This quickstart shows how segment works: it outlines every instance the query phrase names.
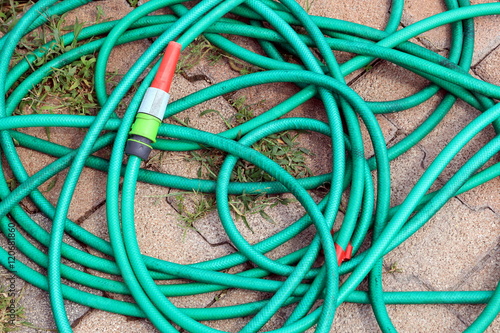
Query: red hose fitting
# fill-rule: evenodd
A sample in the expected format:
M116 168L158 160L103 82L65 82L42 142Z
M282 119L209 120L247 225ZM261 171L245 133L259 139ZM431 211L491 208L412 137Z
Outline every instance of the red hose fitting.
M338 265L339 266L340 266L342 262L346 261L351 259L352 253L352 248L353 250L351 243L348 243L346 250L342 249L342 248L339 244L335 243L335 250L337 255Z
M352 254L353 248L350 242L349 242L346 248L345 255L346 253L345 260L350 260L352 258Z
M338 263L338 265L339 267L344 260L345 258L345 252L339 244L335 243L335 249L337 257Z

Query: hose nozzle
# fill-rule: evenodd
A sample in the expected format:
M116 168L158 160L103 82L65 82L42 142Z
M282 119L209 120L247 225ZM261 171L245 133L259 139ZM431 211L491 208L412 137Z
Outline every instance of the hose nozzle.
M125 153L129 155L134 155L144 160L148 158L152 148L151 143L156 142L157 133L164 116L170 97L169 91L172 83L181 49L181 44L171 41L168 45L158 71L151 85L147 90L144 96L133 124L129 133L131 135L127 141Z

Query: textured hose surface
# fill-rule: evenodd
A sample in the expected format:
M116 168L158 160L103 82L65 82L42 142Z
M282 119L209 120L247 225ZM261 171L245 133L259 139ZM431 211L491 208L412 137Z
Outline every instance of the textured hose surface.
M452 197L500 176L500 106L494 101L500 99L500 87L470 76L474 42L473 17L500 14L500 2L472 6L465 0L446 0L447 11L398 30L405 1L392 0L391 14L384 30L324 17L308 15L294 0L203 0L187 8L182 0L152 0L136 8L122 19L88 26L77 34L69 33L60 37L65 46L78 39L79 45L37 67L35 62L58 43L50 42L14 62L14 52L24 36L47 22L51 16L64 14L92 0L39 0L0 41L0 138L2 165L0 180L0 229L9 240L15 232L16 248L35 264L46 269L46 275L33 269L26 262L16 261L16 275L49 293L54 319L59 332L72 332L63 300L67 299L91 307L130 316L148 318L160 332L221 332L204 322L251 316L240 332L259 332L283 307L292 306L287 319L271 332L329 332L338 307L345 302L370 303L382 332L397 332L386 309L386 304L488 304L466 332L483 332L500 312L500 287L495 291L384 292L382 258L424 226ZM185 152L210 147L226 154L215 180L191 178L154 171L133 155L124 160L124 146L142 98L158 68L158 59L169 42L176 39L186 50L201 35L233 59L242 59L260 70L205 87L170 104L153 148L166 152ZM221 225L237 252L188 266L141 254L134 216L138 181L173 189L215 194L217 210ZM44 113L16 115L16 109L32 88L59 69L97 51L94 87L100 110L95 116ZM262 114L218 134L174 124L175 115L209 100L246 88L272 83L294 83L299 90ZM401 204L391 207L391 161L409 151L438 126L459 98L482 112L462 129L432 162ZM230 195L251 193L292 194L306 213L279 232L252 245L239 230L231 210ZM258 141L285 131L316 132L329 138L329 155L318 159L334 172L296 179L277 163L251 147ZM344 77L370 64L374 59L384 59L424 77L431 83L411 96L387 101L366 101L347 85ZM109 241L91 233L68 218L76 188L85 167L107 172L105 212ZM443 92L441 100L416 129L388 148L376 115L406 111ZM271 293L263 300L228 306L182 308L175 305L173 298L226 290L233 288ZM105 86L110 53L118 45L153 37L154 41L112 90ZM438 190L429 191L448 164L474 137L493 126L497 135L477 151ZM21 128L82 128L86 135L76 150L21 132ZM451 24L451 47L446 58L408 40L444 24ZM275 181L261 182L235 182L233 173L239 160L244 160L267 172ZM55 157L30 177L18 153L21 146ZM280 258L265 255L291 240L313 224L315 235L311 242ZM323 103L324 120L287 115L314 97ZM62 172L67 172L55 207L46 197L41 185ZM37 223L20 202L27 197L53 222L49 233ZM84 291L78 285L106 292L133 296L133 303ZM261 54L234 43L233 36L252 39L260 44ZM318 203L309 192L327 184L328 191ZM352 258L339 264L337 249L346 250L352 246ZM354 57L340 64L332 50L353 53ZM0 247L0 263L9 270L9 249ZM135 85L136 90L123 113L119 106ZM93 251L86 252L65 239L70 236ZM368 291L355 290L367 276L369 284ZM107 147L112 153L107 157L95 153ZM170 15L158 15L155 11L169 7ZM374 157L366 158L366 146L374 149ZM74 269L68 262L84 266L84 270ZM8 179L12 173L18 186L14 187ZM178 223L167 216L164 223Z

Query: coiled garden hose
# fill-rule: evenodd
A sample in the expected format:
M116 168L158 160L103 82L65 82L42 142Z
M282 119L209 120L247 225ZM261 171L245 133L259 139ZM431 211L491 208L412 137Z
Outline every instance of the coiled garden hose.
M16 262L16 275L49 293L55 322L60 332L72 332L62 299L120 314L147 318L162 332L179 332L174 324L189 332L221 332L201 322L252 316L241 332L257 332L284 306L296 304L283 326L272 332L302 332L314 326L316 332L329 332L338 306L345 302L370 303L383 333L396 331L386 310L386 304L461 303L488 303L467 332L483 332L500 311L500 291L482 291L384 292L382 286L382 258L423 226L450 198L500 175L500 162L483 168L500 151L500 107L493 99L500 99L500 87L468 75L472 60L474 37L473 17L500 14L500 2L471 6L467 0L446 0L447 11L398 30L404 0L393 0L390 18L384 31L349 22L308 15L294 0L203 0L188 10L181 0L152 0L138 7L120 20L100 23L60 37L67 46L75 39L84 43L36 68L32 63L56 44L52 41L13 64L12 55L20 40L54 15L62 15L92 0L39 0L0 41L0 140L3 162L0 183L0 204L1 228L8 240L14 232L17 249L38 265L47 269L46 277L22 262ZM137 181L183 190L215 193L219 218L237 253L188 266L141 255L134 224L134 202ZM168 50L162 61L156 60L169 44L185 50L200 35L232 56L263 70L212 85L167 105L169 84L157 83L165 69L159 65L176 56ZM243 124L218 134L160 122L207 100L248 87L277 82L295 82L302 90L273 108ZM12 115L30 89L53 71L94 52L99 52L95 74L95 89L101 110L94 116L48 114ZM389 162L408 151L437 126L459 97L482 112L443 149L400 205L390 208L391 188ZM237 229L229 208L228 195L257 192L272 194L293 193L307 214L276 234L252 246ZM263 138L286 130L306 130L330 137L332 173L297 179L250 146ZM366 102L345 83L344 76L371 63L375 58L385 59L426 78L431 84L411 96L387 102ZM66 217L84 166L107 172L106 212L110 242L99 238ZM166 151L185 151L212 147L227 153L216 181L181 177L140 168L151 149ZM417 129L388 149L375 114L398 112L417 106L441 91L447 91L442 101ZM213 308L177 308L168 298L223 290L237 288L273 293L269 299L237 305ZM114 46L154 36L155 40L108 95L105 81L107 61ZM439 190L427 193L446 166L471 139L491 124L498 134L465 163ZM88 130L78 149L72 149L15 130L30 127L83 127ZM425 31L452 23L452 44L447 58L408 41ZM240 158L266 171L276 181L253 183L232 182L231 173ZM265 254L290 240L313 223L317 234L308 245L274 261ZM55 156L55 160L30 177L18 156L17 145ZM328 122L308 118L282 118L293 109L315 96L322 101ZM64 169L69 169L56 206L52 206L38 187ZM28 196L53 223L49 233L36 223L19 203ZM132 303L89 293L63 283L61 278L98 290L134 296ZM228 34L257 39L265 53L257 54L230 41ZM144 72L145 76L121 118L116 112L119 103ZM123 278L123 282L77 270L61 262L63 258L91 269ZM331 232L346 188L350 189L345 216L333 237ZM90 254L62 241L65 233L108 258ZM329 193L317 204L307 191L329 182ZM366 159L360 120L366 126L375 157ZM248 261L257 267L231 275L226 270ZM332 49L358 55L339 65ZM92 154L106 146L113 146L110 160ZM9 270L8 249L0 248L0 263ZM11 190L4 173L11 170L19 185ZM36 247L22 234L27 234L48 249L47 255ZM369 275L369 292L355 290L364 278ZM360 247L372 228L371 246L360 253ZM183 278L191 282L167 285L158 282ZM154 11L169 6L172 15L152 15ZM325 257L322 267L313 267L320 253ZM285 61L284 52L293 54L295 61ZM340 285L340 276L351 273ZM283 279L268 279L272 273ZM123 164L125 149L129 159ZM171 73L176 61L168 65Z

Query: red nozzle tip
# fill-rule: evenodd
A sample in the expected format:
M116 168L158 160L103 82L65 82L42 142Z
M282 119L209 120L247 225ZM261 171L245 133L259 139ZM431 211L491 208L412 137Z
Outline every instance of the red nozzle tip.
M182 45L174 41L170 41L167 47L159 68L157 73L150 87L160 89L168 93L170 89L171 85L175 72L181 49Z

